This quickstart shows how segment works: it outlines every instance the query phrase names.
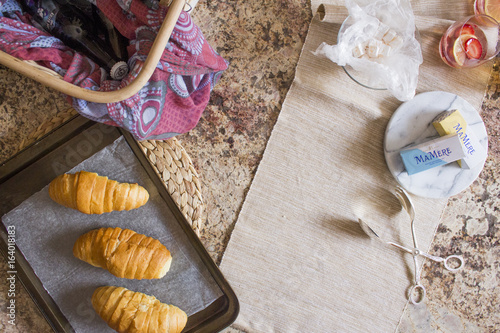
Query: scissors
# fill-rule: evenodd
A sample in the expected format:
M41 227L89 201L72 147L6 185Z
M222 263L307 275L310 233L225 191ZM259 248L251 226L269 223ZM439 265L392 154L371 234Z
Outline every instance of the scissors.
M464 261L462 256L458 255L451 255L444 258L438 256L434 256L420 250L416 247L412 248L408 248L398 244L391 242L387 242L387 244L391 245L403 250L408 253L412 254L414 262L415 279L413 287L409 290L409 298L412 304L419 304L425 299L426 293L425 287L421 284L420 280L420 276L423 265L419 267L417 258L420 256L424 257L436 262L442 262L447 270L454 272L462 268Z
M412 254L414 263L414 273L415 279L414 284L410 290L409 300L415 305L420 303L425 299L426 293L425 287L420 283L420 276L423 265L419 268L418 258L419 256L427 258L433 261L443 263L445 268L450 271L454 272L462 268L464 263L463 257L459 255L451 255L445 258L431 255L419 249L417 242L416 235L414 227L415 213L414 207L409 196L403 188L397 186L395 195L409 215L411 220L411 229L413 241L413 248L406 247L395 243L381 239L370 226L369 226L361 219L358 220L361 228L369 237L374 237L385 244L391 245L411 254Z
M415 214L414 206L407 192L402 188L398 186L396 189L395 194L402 206L407 212L411 220L411 229L413 241L413 248L410 248L391 242L386 243L409 253L413 256L415 276L415 281L414 285L410 290L409 298L412 304L419 304L425 299L426 293L425 287L420 283L420 276L423 265L419 268L418 257L421 256L436 262L442 262L447 270L454 272L462 268L464 261L462 256L458 255L452 255L445 257L434 256L422 251L418 248L415 230L414 226Z

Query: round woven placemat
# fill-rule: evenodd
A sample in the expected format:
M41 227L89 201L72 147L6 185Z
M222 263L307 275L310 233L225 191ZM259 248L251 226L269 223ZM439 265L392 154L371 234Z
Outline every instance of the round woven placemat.
M204 203L202 199L200 182L199 177L188 154L176 138L172 138L164 141L147 140L139 142L144 153L160 178L171 196L197 235L199 236L204 210ZM77 111L72 108L70 108L48 121L43 123L25 139L19 144L18 151L37 141L50 132L63 124L76 115Z

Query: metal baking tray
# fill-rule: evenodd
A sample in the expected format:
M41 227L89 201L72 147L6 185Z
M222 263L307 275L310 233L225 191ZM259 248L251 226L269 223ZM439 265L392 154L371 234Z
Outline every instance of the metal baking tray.
M54 178L59 174L65 172L110 144L122 135L136 157L157 189L165 204L172 213L185 234L186 238L221 291L222 295L204 309L189 316L184 332L217 332L229 326L237 317L239 310L239 305L236 295L202 244L169 194L162 181L144 155L138 143L129 133L118 128L96 123L80 116L76 116L41 139L0 165L0 216L6 214L32 195L42 189ZM56 303L48 293L30 265L16 245L15 258L17 280L21 282L52 328L56 332L75 332L71 324L65 317ZM88 133L97 130L100 134L98 138L70 158L64 155L63 148L89 138ZM8 234L5 225L1 222L0 229L0 250L7 260L8 254ZM55 162L58 168L53 168Z

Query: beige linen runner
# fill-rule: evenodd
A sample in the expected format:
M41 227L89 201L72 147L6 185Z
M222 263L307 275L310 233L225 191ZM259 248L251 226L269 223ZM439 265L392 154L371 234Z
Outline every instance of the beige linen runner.
M414 277L411 255L387 246L367 237L356 222L360 217L370 224L382 237L411 247L410 220L392 193L397 184L387 169L383 152L384 131L391 116L401 103L386 91L369 90L356 84L335 63L312 54L321 43L335 44L340 23L326 23L313 19L296 71L296 76L287 96L240 214L220 267L240 298L241 311L234 325L250 332L394 332L405 308L408 304L407 291L412 285ZM456 93L479 110L492 64L464 71L449 68L441 60L438 53L439 38L450 22L438 18L457 19L472 13L472 7L454 8L453 17L449 17L449 2L444 1L412 2L420 32L424 59L420 72L417 93L438 90ZM428 250L447 201L412 196L416 209L416 232L421 250ZM331 1L325 4L344 6L343 1ZM320 2L313 1L312 8L315 13Z

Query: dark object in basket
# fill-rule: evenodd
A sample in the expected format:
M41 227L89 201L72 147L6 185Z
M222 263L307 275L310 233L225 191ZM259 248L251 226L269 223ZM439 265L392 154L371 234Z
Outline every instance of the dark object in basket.
M142 1L148 8L153 9L158 9L159 5L159 1L157 0L142 0Z
M86 55L109 73L113 79L118 80L122 79L128 72L128 65L124 62L125 58L120 58L114 51L110 44L106 43L110 39L106 38L107 30L105 26L101 23L96 11L90 4L81 10L81 9L64 0L22 0L23 7L32 17L33 24L61 40L66 45L77 51Z
M92 5L95 15L99 18L106 30L106 41L112 48L118 58L124 61L128 60L127 49L129 43L128 39L123 36L114 26L112 22L96 7Z

